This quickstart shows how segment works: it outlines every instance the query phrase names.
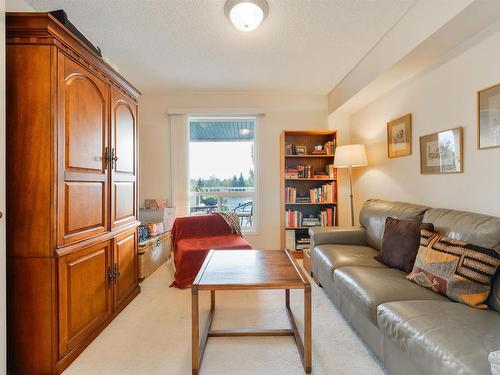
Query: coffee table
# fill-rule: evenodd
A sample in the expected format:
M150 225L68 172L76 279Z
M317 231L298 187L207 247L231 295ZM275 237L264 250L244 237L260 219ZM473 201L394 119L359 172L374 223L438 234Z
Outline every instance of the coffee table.
M305 373L310 373L312 368L311 297L311 287L307 277L298 264L292 254L287 251L259 250L211 250L207 256L192 286L192 373L195 375L199 373L200 368L208 338L213 337L266 336L293 336L304 368ZM215 309L215 290L270 290L272 289L284 289L286 311L290 322L290 329L231 329L211 330ZM304 323L303 342L290 306L290 289L304 289ZM211 305L207 322L200 337L199 316L199 301L198 296L200 290L209 290L211 295Z

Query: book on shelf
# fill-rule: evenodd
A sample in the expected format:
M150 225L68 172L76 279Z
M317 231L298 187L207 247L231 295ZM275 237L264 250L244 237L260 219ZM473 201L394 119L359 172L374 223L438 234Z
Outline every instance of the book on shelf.
M296 249L296 240L295 231L293 230L286 230L285 233L285 248L291 251L295 251Z
M294 211L288 210L285 213L285 227L291 227L289 228L297 227L301 227L302 225L303 216L302 212L298 211Z

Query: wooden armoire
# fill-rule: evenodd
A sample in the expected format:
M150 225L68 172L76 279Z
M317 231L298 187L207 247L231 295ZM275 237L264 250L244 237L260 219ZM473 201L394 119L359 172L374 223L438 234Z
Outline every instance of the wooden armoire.
M57 374L63 371L139 292L137 264L137 100L140 93L91 49L48 13L8 13L6 17L7 143L7 254L8 366L10 374Z

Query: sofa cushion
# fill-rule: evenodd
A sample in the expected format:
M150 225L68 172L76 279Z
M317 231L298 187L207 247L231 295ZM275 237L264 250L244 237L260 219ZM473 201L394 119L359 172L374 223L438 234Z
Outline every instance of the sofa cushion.
M387 267L380 262L374 259L374 257L378 252L372 248L367 246L346 245L334 244L330 244L326 245L322 245L316 246L313 250L317 259L321 262L332 272L336 269L341 267L350 266L383 267Z
M375 324L377 324L377 307L381 304L393 301L418 300L437 300L452 303L449 299L428 289L419 286L406 279L406 273L398 270L389 268L361 267L350 266L337 269L334 272L334 281L341 293L341 299L347 298L353 303L357 304L360 311Z
M392 217L396 219L415 219L421 222L424 214L428 207L408 203L387 201L376 199L372 199L366 201L363 205L360 214L360 222L367 230L367 244L380 251L385 225L386 217Z
M378 325L383 334L403 351L422 369L422 373L435 374L435 373L450 374L472 375L491 374L487 355L500 347L500 314L491 310L483 310L475 309L459 303L434 301L400 301L383 304L378 307Z
M500 265L500 255L494 250L470 244L464 241L449 238L422 229L421 236L421 245L411 274L407 276L408 279L424 287L431 289L456 301L478 308L488 308L485 302L488 298L491 288L491 282Z
M425 212L423 220L434 224L435 231L448 237L468 242L472 244L500 251L500 218L491 216L467 212L446 209L432 208ZM493 284L491 293L487 303L492 308L500 313L500 280L497 274L496 280Z
M378 260L389 267L398 269L407 273L411 272L415 261L420 244L420 233L422 228L433 232L434 228L432 224L424 223L412 219L408 220L402 220L389 217L386 220L381 251L374 258Z

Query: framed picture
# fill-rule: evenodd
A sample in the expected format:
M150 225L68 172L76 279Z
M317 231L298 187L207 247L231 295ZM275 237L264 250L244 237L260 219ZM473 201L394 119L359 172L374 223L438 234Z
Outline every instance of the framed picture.
M463 173L463 131L462 127L456 128L431 134L420 137L420 152L421 174L436 174L459 173Z
M307 153L307 147L304 145L296 145L296 154L299 155L306 155Z
M478 149L486 149L496 147L500 147L500 84L487 88L478 92Z
M412 126L411 122L412 118L411 114L408 114L397 119L391 121L387 123L388 151L388 158L394 158L411 155L412 153Z

